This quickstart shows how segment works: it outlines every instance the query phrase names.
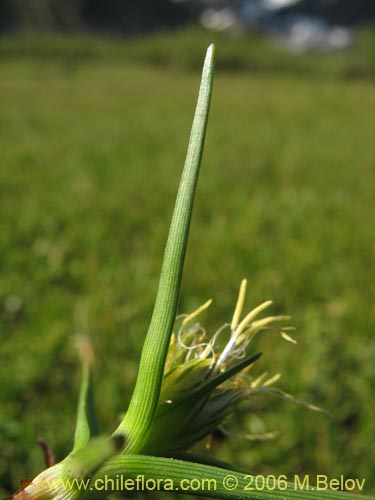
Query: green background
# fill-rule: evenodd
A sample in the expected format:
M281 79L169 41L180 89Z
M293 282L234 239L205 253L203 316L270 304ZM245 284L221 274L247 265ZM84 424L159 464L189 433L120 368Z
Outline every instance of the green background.
M255 397L224 426L233 435L220 444L214 443L209 453L256 473L282 475L321 474L366 479L365 493L374 492L373 462L370 451L374 447L373 398L369 383L373 373L373 347L370 304L373 291L373 136L374 124L370 30L363 30L353 47L337 54L293 56L254 36L236 39L190 30L173 35L161 34L131 42L86 37L38 36L9 37L0 39L0 248L1 270L0 289L1 323L0 366L0 492L4 495L43 468L43 458L35 439L43 435L60 460L71 449L80 370L75 345L76 334L90 335L95 353L96 398L103 432L112 432L125 410L135 381L139 356L155 296L163 249L188 140L205 48L212 39L217 43L217 71L203 163L186 260L180 310L187 313L211 297L215 302L201 320L210 333L231 318L241 278L248 278L247 310L268 299L274 299L274 313L291 313L298 345L294 346L271 334L260 337L255 347L264 353L257 370L283 374L279 386L299 399L322 407L334 415L334 419L265 395ZM243 435L277 431L280 435L271 441L247 441Z

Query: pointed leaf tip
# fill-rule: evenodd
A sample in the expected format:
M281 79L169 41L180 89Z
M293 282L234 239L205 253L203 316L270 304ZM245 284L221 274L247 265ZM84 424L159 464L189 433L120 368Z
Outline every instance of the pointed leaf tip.
M176 315L184 261L195 194L202 156L214 76L213 45L208 48L204 64L197 104L194 116L186 157L166 245L157 294L149 327L144 344L135 388L125 417L118 428L117 433L125 434L127 438L124 453L138 453L146 442L151 430L157 409L167 354Z
M207 49L206 54L205 60L204 62L204 66L211 64L215 56L215 46L212 42Z

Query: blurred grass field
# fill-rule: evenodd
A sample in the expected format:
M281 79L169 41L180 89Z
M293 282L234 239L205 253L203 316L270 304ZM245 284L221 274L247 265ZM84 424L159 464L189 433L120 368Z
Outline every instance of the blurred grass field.
M279 385L299 399L324 407L334 415L334 419L267 396L255 398L227 427L235 434L218 448L216 454L253 472L276 474L366 478L365 493L374 492L374 395L370 388L374 358L371 319L373 221L374 100L368 33L360 37L356 46L339 54L295 57L253 37L236 40L197 31L127 42L104 40L25 37L0 39L0 240L1 270L0 291L1 319L0 370L0 494L16 488L21 478L33 477L44 465L36 439L42 435L61 459L70 449L80 372L74 341L77 334L90 334L96 355L95 377L97 401L103 432L113 431L127 405L135 379L139 355L153 305L166 235L183 162L199 83L198 73L209 38L217 41L218 62L212 108L185 269L180 310L187 313L210 297L215 302L203 320L211 330L230 320L240 280L249 278L248 309L271 297L275 312L292 314L298 345L294 346L273 335L260 337L256 346L264 353L259 367L284 375ZM280 432L273 441L245 441L242 434Z

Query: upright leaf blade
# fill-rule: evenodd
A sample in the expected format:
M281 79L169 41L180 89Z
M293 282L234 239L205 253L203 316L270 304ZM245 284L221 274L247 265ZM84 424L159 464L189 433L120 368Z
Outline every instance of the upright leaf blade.
M77 410L77 416L74 441L73 453L86 446L90 438L98 434L98 425L94 405L93 397L92 376L89 362L83 360L82 365L82 378Z
M136 384L128 410L124 419L115 433L125 434L127 443L125 451L135 453L139 451L146 440L152 425L159 397L167 351L174 322L178 303L185 254L194 198L203 149L213 81L214 59L214 45L208 48L204 64L198 100L191 132L187 155L178 192L174 211L167 241L156 300L149 328L143 348Z

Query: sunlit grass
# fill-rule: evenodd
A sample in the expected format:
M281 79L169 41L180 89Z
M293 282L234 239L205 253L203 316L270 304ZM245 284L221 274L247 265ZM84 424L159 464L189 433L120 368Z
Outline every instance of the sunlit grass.
M79 371L72 340L75 333L90 333L97 355L96 374L98 394L110 392L111 397L99 402L100 413L108 428L115 426L132 390L139 353L154 299L162 251L192 115L196 85L196 75L134 66L122 61L86 63L83 67L33 60L1 62L0 165L0 252L3 265L0 286L2 335L0 373L1 486L14 489L19 478L34 475L42 466L42 456L34 441L42 434L60 456L64 454L75 424L67 425L67 415L74 415ZM325 473L334 477L345 474L371 481L370 436L372 427L370 379L371 354L369 344L371 270L371 175L373 118L369 104L372 94L371 83L275 76L244 74L218 74L201 180L188 251L180 311L192 310L213 294L216 304L209 317L214 329L230 315L238 281L247 275L249 307L272 296L277 310L292 312L299 345L274 348L274 342L263 336L259 345L271 355L258 363L273 364L284 374L283 387L296 396L325 408L336 416L336 421L264 399L251 402L256 416L239 415L250 432L281 431L276 441L256 444L235 440L225 443L219 455L263 473Z

